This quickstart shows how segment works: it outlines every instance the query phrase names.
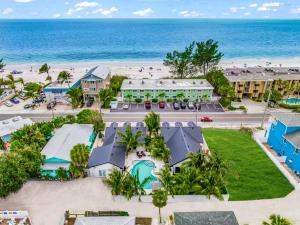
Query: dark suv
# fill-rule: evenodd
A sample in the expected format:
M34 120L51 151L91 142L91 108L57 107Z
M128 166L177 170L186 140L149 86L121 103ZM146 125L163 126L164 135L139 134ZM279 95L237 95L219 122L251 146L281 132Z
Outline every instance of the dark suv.
M56 105L56 102L54 101L51 102L47 104L47 109L49 110L53 109Z

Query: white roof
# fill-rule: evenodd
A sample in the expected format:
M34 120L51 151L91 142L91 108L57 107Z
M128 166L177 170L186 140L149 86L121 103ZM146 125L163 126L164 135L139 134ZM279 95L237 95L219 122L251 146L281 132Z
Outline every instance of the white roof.
M57 158L65 160L70 161L70 152L73 147L78 144L82 144L89 145L89 139L93 132L93 125L89 124L65 124L60 128L56 131L54 135L46 145L42 151L42 154L46 156L46 159L53 158Z
M129 216L100 216L98 217L78 217L75 222L75 225L135 225L135 217Z
M296 127L300 126L300 114L298 113L284 113L278 112L280 113L273 113L274 118L279 120L287 126L290 127Z
M22 117L18 116L6 120L0 121L0 137L11 134L18 130L22 128L26 125L30 125L34 122L32 120L28 118L24 119Z
M207 80L203 79L127 79L122 82L121 90L138 90L136 89L144 90L187 90L185 89L192 90L211 90L215 89L213 87Z

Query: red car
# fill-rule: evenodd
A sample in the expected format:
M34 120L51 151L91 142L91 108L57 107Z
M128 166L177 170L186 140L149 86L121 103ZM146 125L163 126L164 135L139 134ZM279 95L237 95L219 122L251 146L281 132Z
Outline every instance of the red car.
M207 117L203 117L199 120L202 122L213 122L213 120L211 118Z
M159 103L159 107L160 109L164 109L165 107L165 102L164 101L160 101Z
M145 101L144 104L146 109L151 109L151 102L149 101Z

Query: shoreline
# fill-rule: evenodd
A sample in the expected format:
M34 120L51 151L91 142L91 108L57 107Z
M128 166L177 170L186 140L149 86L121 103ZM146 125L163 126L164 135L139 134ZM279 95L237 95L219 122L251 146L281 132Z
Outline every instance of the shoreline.
M124 75L134 79L157 79L171 76L173 75L169 72L169 68L163 65L163 60L136 60L138 61L130 60L126 61L118 60L111 61L95 60L91 61L81 62L71 62L47 63L51 66L50 75L54 81L56 79L60 71L65 70L69 71L73 75L74 79L79 79L90 69L98 65L110 67L112 75ZM242 58L238 59L224 59L219 64L219 68L246 67L296 67L300 67L300 58L279 59L269 59L265 58L259 59L252 58L247 59ZM21 71L24 73L14 75L15 78L23 78L25 82L45 82L47 75L38 73L39 68L43 63L33 62L31 63L15 63L6 65L5 71L0 73L0 78L5 78L11 71L16 70Z

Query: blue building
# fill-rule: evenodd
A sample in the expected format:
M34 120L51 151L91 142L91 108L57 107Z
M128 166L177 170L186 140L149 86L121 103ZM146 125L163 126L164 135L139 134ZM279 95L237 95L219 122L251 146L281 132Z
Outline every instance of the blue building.
M285 161L286 165L288 165L293 172L299 176L300 176L300 151L299 153L300 147L300 114L288 113L282 114L275 114L275 120L272 124L270 128L268 140L267 142L270 147L276 152L278 156L282 157Z

